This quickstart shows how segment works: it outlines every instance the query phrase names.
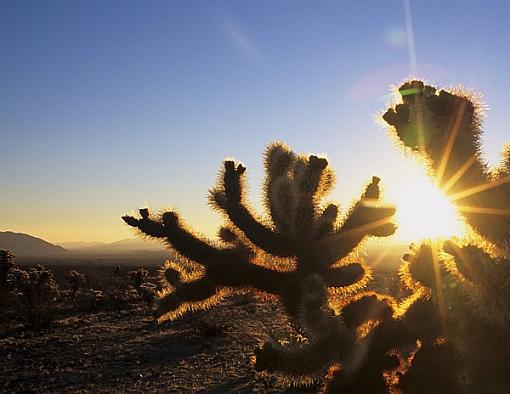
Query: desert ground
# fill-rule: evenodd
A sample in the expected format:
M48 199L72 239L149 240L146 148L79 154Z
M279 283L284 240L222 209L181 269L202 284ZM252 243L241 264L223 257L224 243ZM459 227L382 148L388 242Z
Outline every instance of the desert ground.
M277 304L258 300L248 293L227 297L217 306L208 310L191 313L176 321L158 324L152 319L150 307L135 299L121 303L106 303L86 311L61 305L51 325L43 328L27 327L8 305L3 308L0 327L0 347L2 354L0 361L0 392L202 392L212 393L235 392L283 392L296 393L314 391L315 387L295 387L272 376L255 373L252 362L253 350L272 336L291 339L297 334ZM106 290L112 282L113 265L47 265L53 272L61 290L65 289L65 274L74 268L87 275L89 287ZM122 266L121 271L125 274L137 266ZM154 277L156 270L154 266L149 269L149 280Z

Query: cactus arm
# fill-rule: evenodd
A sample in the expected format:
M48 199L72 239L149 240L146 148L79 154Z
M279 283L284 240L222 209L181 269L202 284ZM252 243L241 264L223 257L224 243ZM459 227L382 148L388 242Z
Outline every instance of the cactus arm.
M395 207L385 207L371 206L360 200L355 206L341 228L334 233L316 242L313 248L314 252L317 254L316 259L318 263L326 265L331 265L345 257L351 252L367 237L371 236L386 237L391 235L395 232L396 226L390 221L395 212Z
M242 203L243 190L241 178L246 169L241 165L235 166L234 162L230 161L226 161L224 165L225 169L223 179L224 192L227 200L226 207L219 207L224 209L230 220L245 234L247 238L257 246L269 253L281 257L292 257L295 253L291 243L285 239L282 235L275 233L272 229L255 219L248 208Z
M329 204L321 213L317 220L315 224L317 237L318 239L323 237L333 232L334 230L338 215L338 206L334 204Z
M270 214L271 218L276 230L280 234L290 234L292 227L294 218L292 212L293 212L294 200L291 190L292 181L287 175L276 178L277 179L266 180L264 199L266 209Z
M275 271L252 263L247 263L249 264L243 265L243 269L237 270L240 280L250 286L272 294L280 294L281 292L282 284L288 281L292 275L292 273Z
M396 136L407 148L420 154L428 163L432 170L437 184L447 193L471 226L502 249L510 236L510 222L507 210L510 204L510 177L508 172L509 154L508 148L503 151L501 165L491 172L482 156L481 146L482 124L482 108L476 97L459 89L453 91L439 90L420 81L410 81L398 88L403 101L386 112L382 117L392 128Z
M189 282L184 282L179 284L174 291L170 291L160 295L154 314L155 317L160 320L173 319L188 310L198 309L202 309L215 303L211 298L217 293L217 284L212 281L208 278L200 278Z
M388 297L382 297L378 294L373 292L369 292L357 295L345 306L341 310L342 319L347 328L354 331L365 322L369 320L378 320L390 318L392 316L394 307L392 300Z
M139 230L144 234L150 237L157 238L165 238L168 236L165 228L163 224L157 221L147 218L143 217L139 219L132 216L126 215L122 217L122 218L126 224Z
M149 217L149 213L147 209L140 209L141 218L139 219L129 216L122 217L126 223L131 226L137 228L143 233L149 236L159 238L166 238L167 242L179 253L188 258L201 264L213 257L221 254L222 250L214 247L203 241L187 230L185 226L175 212L166 212L161 216L161 221L157 221Z
M269 212L273 223L277 231L281 234L290 234L293 221L292 209L295 202L291 192L291 188L292 180L289 176L289 172L293 167L296 157L289 147L279 141L275 143L270 144L266 150L264 160L266 175L264 186L264 201L266 210Z
M223 286L230 286L239 287L248 286L273 294L280 294L282 285L292 277L294 273L288 272L280 272L251 262L249 258L235 253L229 255L225 253L224 255L215 260L212 260L207 267L207 276Z
M379 194L379 177L373 177L371 182L366 188L361 198L352 208L343 224L338 230L318 241L313 249L319 252L318 261L322 264L331 265L345 257L361 243L366 236L374 236L385 237L393 234L396 228L391 219L395 212L395 207L391 206L381 206L378 204Z
M458 284L457 289L470 306L469 313L494 327L499 327L505 329L510 325L510 305L508 301L510 297L510 260L502 258L495 258L473 245L459 247L448 240L443 247L445 252L452 255L454 264L445 264L449 274L453 276Z
M256 360L255 369L260 370L275 371L288 376L307 376L312 377L324 372L328 365L338 360L340 356L348 353L354 343L354 337L344 328L340 319L332 314L328 306L328 297L325 282L320 275L314 274L303 281L303 295L299 309L298 318L309 333L310 339L309 343L296 343L284 346L273 342L267 342L262 348L255 350Z
M316 378L325 372L325 367L333 362L338 349L333 349L329 340L322 340L307 344L297 344L286 346L270 342L265 343L263 347L255 350L256 361L255 366L255 370L260 371L277 372L287 376L300 377L308 376Z
M349 286L362 280L362 279L365 274L365 270L362 265L357 263L353 263L345 266L339 267L333 267L329 268L324 275L324 279L328 287L342 287Z
M306 163L306 166L301 176L297 177L296 181L297 185L295 186L298 192L299 197L297 201L294 230L294 237L298 243L308 243L313 240L315 234L312 230L316 219L318 201L323 195L326 190L321 190L321 184L325 183L323 178L325 178L332 173L326 171L328 164L326 159L311 155Z

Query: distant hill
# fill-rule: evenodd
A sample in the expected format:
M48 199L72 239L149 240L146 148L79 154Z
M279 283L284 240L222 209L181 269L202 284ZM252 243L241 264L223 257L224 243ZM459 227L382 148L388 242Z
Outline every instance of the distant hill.
M72 250L87 247L92 247L104 245L106 244L103 242L89 242L75 241L71 241L69 242L65 242L57 243L56 245L60 246L68 250Z
M60 244L74 254L95 256L100 255L106 256L115 255L127 255L127 254L151 252L168 253L164 246L161 244L139 239L126 239L110 243L92 242L69 242Z
M67 251L63 247L52 244L41 239L27 234L8 231L0 232L0 249L9 249L14 252L16 256L57 256L64 255Z

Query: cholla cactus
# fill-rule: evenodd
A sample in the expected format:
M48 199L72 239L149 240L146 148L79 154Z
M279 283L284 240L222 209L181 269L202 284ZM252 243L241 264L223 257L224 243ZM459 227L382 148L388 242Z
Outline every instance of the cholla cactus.
M206 241L193 234L173 210L152 216L148 209L141 209L139 218L125 215L124 220L145 235L166 240L182 257L182 261L166 262L161 274L164 291L160 292L156 316L159 320L172 319L187 311L212 305L225 294L238 288L251 287L279 297L287 311L304 329L307 340L288 344L268 342L254 353L256 370L279 373L294 380L314 379L327 373L324 388L325 392L384 392L391 386L415 393L446 392L498 392L510 386L510 379L505 369L510 349L507 332L510 321L510 260L490 255L471 245L463 246L448 241L443 247L435 244L412 245L400 269L401 284L406 296L400 299L374 292L360 292L370 275L367 268L353 258L356 249L367 236L386 236L393 233L394 227L390 220L395 208L379 204L379 179L375 177L342 220L338 220L338 208L335 204L323 205L323 199L333 186L334 178L325 158L297 156L280 142L268 147L265 158L266 176L264 194L266 217L255 216L244 195L245 167L233 161L225 161L219 184L210 192L210 204L226 216L227 224L219 230L220 242ZM428 159L439 186L446 190L472 226L495 245L500 254L508 253L510 222L508 218L510 167L510 148L505 149L501 166L489 171L480 156L481 110L474 98L460 92L453 94L413 81L400 87L403 102L387 112L384 117L405 145Z
M138 270L131 271L130 270L129 275L136 289L140 287L147 276L148 275L148 271L143 268L139 268Z
M363 286L368 277L367 268L361 263L346 259L367 236L389 236L396 230L391 220L395 208L379 204L379 179L375 177L341 223L337 222L338 208L335 204L322 205L323 199L333 186L334 177L326 159L315 156L298 156L282 143L269 145L265 156L266 178L264 192L264 199L269 218L257 217L247 203L245 193L245 166L230 160L225 161L219 183L210 193L210 204L224 215L228 224L219 230L220 243L207 241L192 233L174 210L153 216L146 208L140 210L140 218L125 215L124 220L147 236L163 239L187 260L186 264L170 264L163 275L169 283L160 295L156 315L159 320L175 318L187 310L206 307L213 304L234 288L251 287L279 297L290 314L295 316L301 303L304 283L311 274L319 274L333 291L348 292Z
M505 392L510 385L510 379L505 368L510 350L508 331L510 327L510 261L508 257L508 246L510 242L510 162L509 145L504 149L501 163L497 168L489 169L483 160L480 151L481 117L480 106L474 98L458 90L451 93L443 90L439 91L418 81L410 81L399 89L403 102L387 112L383 117L390 124L405 146L420 153L428 161L439 186L445 190L472 227L486 240L492 242L491 254L481 250L480 246L464 245L459 241L447 241L443 246L423 245L404 257L410 269L405 275L409 280L418 280L431 291L429 310L434 308L438 317L434 320L429 316L420 317L444 339L431 343L424 343L416 355L411 370L401 379L400 387L411 392L432 392L434 388L441 387L442 392Z
M406 392L432 392L439 387L445 392L476 393L480 392L503 393L510 384L510 380L505 368L510 350L510 342L507 335L510 323L510 261L492 257L475 246L469 245L460 247L454 241L447 241L442 247L438 245L423 244L404 257L409 268L405 274L407 280L417 280L430 290L430 300L424 302L427 306L427 310L418 311L413 322L409 318L406 323L416 328L419 324L424 325L427 331L434 333L435 341L425 341L423 336L417 337L421 342L421 348L416 355L409 372L401 379L400 386ZM416 391L416 387L421 387L422 391Z
M508 248L510 237L510 143L503 150L501 163L497 168L489 169L482 157L480 147L482 112L482 106L473 94L469 94L457 89L450 92L425 85L420 81L412 81L404 84L398 89L403 101L386 112L383 117L406 147L421 154L429 162L437 183L450 197L471 226L501 249Z
M8 277L8 286L11 294L21 314L30 325L37 327L46 325L53 320L56 309L56 304L59 294L58 284L54 279L51 271L40 265L26 271L17 267L10 270Z
M142 267L137 270L131 271L129 274L131 279L138 294L138 295L142 297L143 301L149 305L153 304L156 297L156 285L152 283L148 282L144 282L148 275L148 271Z
M256 350L256 369L277 372L293 380L303 381L312 380L322 376L329 371L323 385L324 392L383 393L396 387L396 372L404 367L399 349L414 347L418 339L427 344L433 344L441 334L439 327L423 326L423 317L437 322L437 312L431 305L429 300L432 295L431 290L409 275L410 266L407 262L401 269L401 283L405 296L400 299L374 292L362 292L344 297L338 297L328 292L325 280L318 275L309 276L304 285L305 290L297 317L307 336L307 341L283 345L275 342L268 342L260 349Z
M105 300L105 295L101 290L97 290L89 288L79 288L74 295L74 305L76 309L83 310L94 310L98 308Z
M140 217L124 216L125 222L151 237L163 239L182 256L182 260L166 263L161 272L163 287L155 314L158 320L172 319L189 310L205 308L215 303L224 295L239 288L250 287L279 297L288 313L302 324L308 336L307 342L285 345L269 342L256 351L256 370L275 372L299 380L314 379L326 373L330 366L334 371L328 379L330 390L383 390L388 385L383 371L399 366L399 360L392 352L401 345L416 342L417 335L403 324L403 317L428 294L424 287L412 281L405 284L410 296L400 301L371 292L359 293L369 278L368 268L356 257L355 250L365 238L372 236L384 237L393 234L395 227L391 220L395 208L379 203L379 178L375 177L342 220L338 220L338 208L335 204L324 205L323 200L334 184L334 178L326 160L313 155L308 157L296 155L280 142L268 146L265 157L266 177L263 197L268 217L256 216L247 203L245 193L245 166L233 161L225 161L219 184L210 191L210 203L226 217L228 223L218 231L221 242L206 241L193 234L174 210L153 216L146 208L140 210Z
M85 275L81 273L76 270L71 270L69 274L66 278L67 281L71 289L72 295L74 299L76 295L78 291L78 290L86 286L87 282L87 279Z

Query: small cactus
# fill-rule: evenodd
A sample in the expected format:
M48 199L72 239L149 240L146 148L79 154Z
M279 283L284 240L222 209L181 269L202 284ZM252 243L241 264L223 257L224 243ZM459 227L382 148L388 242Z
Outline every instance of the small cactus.
M156 296L156 285L152 283L144 281L148 275L148 271L143 268L139 268L138 270L132 271L129 274L132 281L136 290L146 304L151 305L154 303Z
M47 326L54 318L56 310L56 305L59 295L59 288L57 282L54 280L52 272L41 265L37 265L27 271L16 267L10 270L8 276L8 286L10 294L21 315L30 326L37 327Z
M66 278L67 281L71 289L71 291L73 298L74 298L78 290L86 286L87 282L87 280L84 274L80 273L76 270L71 270L69 274Z

